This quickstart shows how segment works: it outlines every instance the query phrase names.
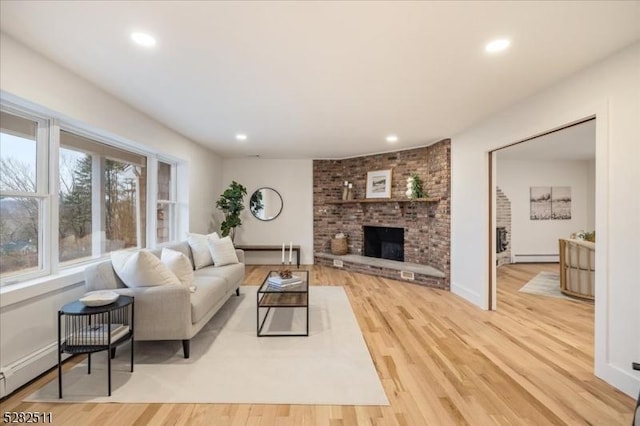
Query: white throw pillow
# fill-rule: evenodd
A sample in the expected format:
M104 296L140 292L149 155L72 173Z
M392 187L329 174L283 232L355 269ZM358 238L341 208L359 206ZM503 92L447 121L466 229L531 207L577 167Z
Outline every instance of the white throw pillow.
M169 268L183 285L190 289L191 292L195 292L196 288L193 284L194 278L194 272L190 261L184 253L166 248L163 248L161 254L161 262Z
M208 240L208 246L214 261L215 266L223 266L229 264L239 263L239 261L232 241L229 236L219 239L212 239Z
M112 265L115 271L118 276L127 287L141 287L167 285L182 285L178 279L168 267L163 264L159 258L147 250L133 251L135 252L123 251L111 252Z
M214 263L206 241L213 239L220 239L217 233L214 232L208 235L189 233L188 234L187 242L191 248L193 257L195 270L197 270L210 265Z

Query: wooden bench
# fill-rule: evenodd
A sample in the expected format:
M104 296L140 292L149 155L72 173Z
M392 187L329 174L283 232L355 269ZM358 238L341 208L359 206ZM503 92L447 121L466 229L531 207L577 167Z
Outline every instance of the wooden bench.
M277 251L282 252L282 245L236 245L235 247L242 250L247 251ZM291 250L295 253L296 259L297 268L300 268L300 245L293 245ZM286 247L286 251L285 260L288 260L288 247Z

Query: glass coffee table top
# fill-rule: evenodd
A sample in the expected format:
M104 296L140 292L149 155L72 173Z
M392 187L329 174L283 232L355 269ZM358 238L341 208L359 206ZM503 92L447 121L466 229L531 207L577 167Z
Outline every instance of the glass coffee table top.
M279 271L270 271L266 276L258 291L261 293L303 293L308 292L309 272L301 270L295 270L290 272L292 272L292 276L291 280L296 280L289 283L286 279L281 284L277 282L282 280L279 276ZM271 280L276 282L269 281Z

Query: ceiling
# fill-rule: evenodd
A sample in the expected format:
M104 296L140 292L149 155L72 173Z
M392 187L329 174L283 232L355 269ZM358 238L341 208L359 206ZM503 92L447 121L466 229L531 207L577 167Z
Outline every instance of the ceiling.
M335 158L422 146L453 135L520 100L640 39L640 1L438 2L292 2L2 1L0 5L0 30L69 69L169 127L227 157L258 155L264 158ZM130 33L137 30L151 33L159 43L148 51L129 42ZM485 53L484 44L497 37L511 38L511 49L494 56ZM386 143L385 136L394 133L400 138L395 144ZM249 140L237 142L233 135L246 132Z
M591 160L595 159L596 138L596 118L588 121L547 134L497 151L498 155L498 160Z

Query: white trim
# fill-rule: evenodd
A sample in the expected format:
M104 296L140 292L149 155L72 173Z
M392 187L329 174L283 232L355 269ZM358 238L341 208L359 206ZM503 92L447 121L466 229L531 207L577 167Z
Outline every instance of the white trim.
M618 369L611 364L610 351L610 336L611 332L609 294L609 288L611 281L609 266L610 264L609 225L610 188L611 180L609 164L610 138L610 128L609 121L610 101L606 98L596 109L596 164L595 183L596 187L595 202L596 209L595 216L595 224L598 246L595 255L595 281L594 314L595 319L594 332L594 374L629 394L628 380L620 380Z
M171 159L166 156L155 156L148 161L148 211L148 216L151 220L147 222L148 228L151 232L147 231L147 246L151 248L156 248L177 242L177 230L179 226L177 212L177 207L178 203L177 199L178 172L179 161ZM169 241L158 243L157 232L158 223L157 216L157 208L159 204L171 206L169 208L170 223L169 224ZM158 199L159 179L158 180L159 163L161 162L170 166L170 177L169 200Z
M35 183L34 192L6 191L0 191L1 196L20 198L34 198L38 200L38 214L37 251L38 263L36 271L27 272L26 270L7 273L0 280L0 287L24 280L51 274L51 264L50 257L44 255L48 250L48 246L52 232L50 220L44 220L45 218L50 219L50 195L51 187L49 183L49 131L51 124L49 118L8 103L2 102L0 109L6 113L32 121L36 123L36 130L35 139L36 147L35 170Z
M147 222L146 247L153 248L157 246L157 217L156 208L158 184L158 159L155 155L147 158L147 210L146 208Z
M84 266L77 266L79 267L69 268L55 275L49 275L11 285L0 287L0 308L4 308L11 305L18 303L72 286L81 285L84 279Z
M48 143L49 155L48 161L49 169L49 187L52 192L49 197L48 212L43 218L43 222L48 222L47 227L49 232L46 233L46 242L45 249L49 250L50 256L45 257L50 266L48 269L52 275L59 272L60 268L59 261L59 211L60 169L59 164L60 160L59 129L59 125L58 120L54 119L49 122L49 145Z

